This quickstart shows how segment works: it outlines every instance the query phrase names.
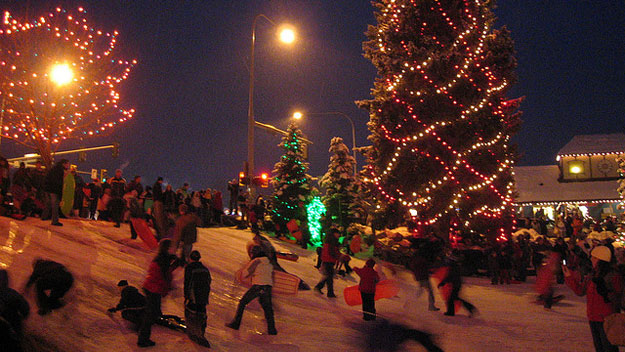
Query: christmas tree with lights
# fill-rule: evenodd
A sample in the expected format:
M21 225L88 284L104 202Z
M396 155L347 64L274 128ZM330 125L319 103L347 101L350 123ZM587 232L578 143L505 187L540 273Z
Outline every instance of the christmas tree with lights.
M319 182L321 187L325 188L325 195L322 200L326 209L326 218L329 218L333 224L338 225L345 232L351 223L357 220L359 216L361 208L358 203L359 198L357 193L359 185L354 174L355 165L355 161L348 148L340 137L332 138L329 151L332 153L328 170Z
M440 235L473 232L484 234L491 238L504 239L510 232L514 223L512 207L513 187L512 167L515 157L514 149L510 145L510 137L518 128L520 120L517 110L521 99L510 100L504 95L516 78L513 71L516 66L512 41L506 28L494 31L491 27L495 20L489 1L469 0L382 0L375 2L377 25L369 27L364 45L365 55L377 67L378 75L372 90L373 99L358 103L370 113L369 131L372 147L368 149L364 180L374 197L377 220L392 226L409 223L415 226L436 229Z
M619 171L619 185L618 189L617 189L620 195L623 200L622 204L622 206L625 201L625 155L618 158L617 162L619 166L618 173Z
M311 192L310 184L311 178L307 173L308 169L308 164L305 160L302 138L302 132L297 128L295 124L291 124L287 130L287 135L283 137L281 143L278 145L284 152L279 162L275 164L273 172L274 176L272 182L274 190L272 197L272 203L271 216L273 221L277 226L279 232L286 233L287 229L286 225L290 220L294 219L300 222L300 226L307 221L306 204L309 200ZM301 230L305 230L305 226L301 226Z
M73 13L57 8L33 20L22 20L14 18L9 12L4 12L0 27L0 99L2 107L2 121L1 137L10 139L39 153L44 163L49 166L52 162L52 154L64 140L72 138L84 139L107 133L115 126L133 117L134 109L121 107L119 88L137 61L123 59L115 55L118 32L108 33L92 27L87 22L85 9L79 8Z

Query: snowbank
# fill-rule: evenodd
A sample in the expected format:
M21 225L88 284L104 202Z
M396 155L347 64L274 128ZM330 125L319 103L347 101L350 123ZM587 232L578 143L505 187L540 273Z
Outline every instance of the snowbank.
M26 322L26 332L35 351L140 351L136 344L137 336L118 314L108 315L105 310L118 302L117 282L124 278L137 287L141 284L147 266L154 254L142 248L137 240L131 241L127 224L115 229L110 223L66 219L63 227L54 227L37 219L18 221L0 217L0 266L9 269L12 287L21 290L30 274L33 257L44 257L63 263L75 274L76 284L68 294L66 306L43 317L37 315L32 291L27 297L33 312ZM565 294L566 298L549 312L533 302L535 298L532 283L493 287L486 278L467 278L463 296L479 308L479 317L468 318L464 312L455 317L446 317L440 312L428 312L426 294L417 297L418 288L409 273L394 266L386 266L384 275L399 279L401 290L398 297L377 302L376 308L380 316L419 329L434 333L444 351L591 351L592 347L583 298L575 297L565 286L559 286L556 292ZM227 228L199 229L199 240L195 247L201 251L204 263L209 266L213 279L208 315L207 338L215 351L361 351L364 327L359 307L347 307L342 298L342 288L357 284L357 277L334 280L338 299L330 300L311 291L302 291L296 296L274 296L274 304L278 336L267 335L262 311L257 303L249 304L239 331L230 330L223 325L232 318L238 301L244 290L233 283L233 274L246 259L245 244L252 236L250 232ZM316 256L296 246L274 241L277 247L300 254L299 262L282 261L283 266L312 285L321 277L313 266ZM184 334L156 326L151 337L157 344L151 351L199 351L204 349L190 342ZM182 274L180 270L174 273L176 289L163 300L163 313L183 316ZM402 351L423 351L421 347L413 343L406 343ZM363 261L354 259L351 264L362 267ZM437 296L437 306L444 307Z

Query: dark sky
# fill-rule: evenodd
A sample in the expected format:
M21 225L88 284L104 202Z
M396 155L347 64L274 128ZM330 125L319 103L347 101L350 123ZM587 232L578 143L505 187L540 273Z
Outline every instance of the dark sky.
M90 154L86 162L78 164L80 170L124 168L124 176L143 175L143 184L152 184L159 175L175 186L188 181L193 189L215 187L224 190L226 181L236 176L246 158L247 120L249 74L248 67L252 20L256 14L263 13L277 22L288 21L298 29L298 41L291 49L278 45L271 24L261 20L257 26L255 106L256 120L285 129L295 108L313 112L339 111L349 115L355 121L357 145L366 145L368 113L355 107L354 101L368 98L376 73L372 64L362 56L362 44L367 24L374 24L373 8L367 0L280 0L150 1L91 0L87 1L58 1L68 9L84 6L91 24L99 29L120 31L118 54L126 59L136 58L139 62L122 88L122 105L137 109L135 118L119 127L111 136L79 143L67 143L61 149L106 144L117 140L122 146L119 159L112 159L108 151ZM517 52L519 81L510 92L509 97L525 96L522 130L514 139L523 155L520 165L554 164L556 152L576 134L625 132L625 116L625 1L541 0L498 0L497 26L505 25L511 30ZM326 171L329 160L328 146L332 136L341 136L351 148L351 133L348 121L339 116L310 116L299 126L315 144L310 148L310 174L318 177ZM269 172L279 157L278 138L256 130L256 170ZM38 14L37 8L50 5L50 1L5 1L2 8L28 9ZM3 140L2 151L7 157L20 156L26 152Z

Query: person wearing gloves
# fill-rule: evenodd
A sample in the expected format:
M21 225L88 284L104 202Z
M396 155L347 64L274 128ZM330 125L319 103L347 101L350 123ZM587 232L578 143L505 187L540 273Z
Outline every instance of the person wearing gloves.
M612 268L611 264L612 254L609 248L605 246L597 246L591 252L592 272L583 278L577 272L570 270L565 266L562 267L566 283L577 295L581 296L586 295L587 299L587 315L596 352L617 352L619 347L612 345L608 340L603 325L605 317L609 315L620 311L620 305L623 288L622 278Z

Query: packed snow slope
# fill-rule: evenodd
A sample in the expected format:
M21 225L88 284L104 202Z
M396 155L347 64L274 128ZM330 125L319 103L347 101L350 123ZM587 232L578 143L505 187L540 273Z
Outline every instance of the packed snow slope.
M119 298L116 283L124 278L132 285L140 287L153 252L143 249L138 240L131 240L128 224L116 229L111 223L80 220L64 220L64 227L55 227L36 219L16 220L0 217L0 266L9 269L12 287L22 292L31 271L31 263L35 257L47 258L65 264L75 276L75 284L65 297L68 305L43 317L37 315L33 289L26 296L31 305L31 313L26 322L27 339L31 351L141 351L136 345L137 336L119 314L107 314L107 308L115 306ZM479 315L470 319L464 311L454 317L427 311L427 294L417 295L418 287L408 271L387 265L382 270L387 277L397 279L402 287L398 297L377 301L376 307L380 317L434 334L438 345L446 351L592 351L593 347L585 312L585 298L576 297L563 285L557 286L556 294L565 293L565 299L548 312L536 303L532 283L493 287L486 278L466 278L462 295L479 308ZM199 239L195 246L202 254L202 260L210 269L213 281L208 313L207 338L215 351L364 351L363 334L367 326L358 307L349 307L344 303L342 292L345 287L357 284L357 276L334 280L338 299L329 299L312 291L300 291L297 296L273 296L278 336L267 336L263 312L256 300L248 306L239 332L223 326L233 317L238 300L246 290L233 283L233 273L247 261L245 246L252 236L249 231L230 228L199 228ZM299 262L280 261L287 270L299 276L313 286L321 276L313 266L316 254L283 242L273 241L278 249L291 251L300 255ZM151 338L158 344L149 351L197 351L205 349L194 344L182 333L154 325ZM163 300L163 313L183 316L183 271L179 269L174 274L175 289ZM401 346L401 351L424 351L421 346L412 341ZM352 265L362 266L364 262L354 259ZM438 296L437 306L444 308Z

